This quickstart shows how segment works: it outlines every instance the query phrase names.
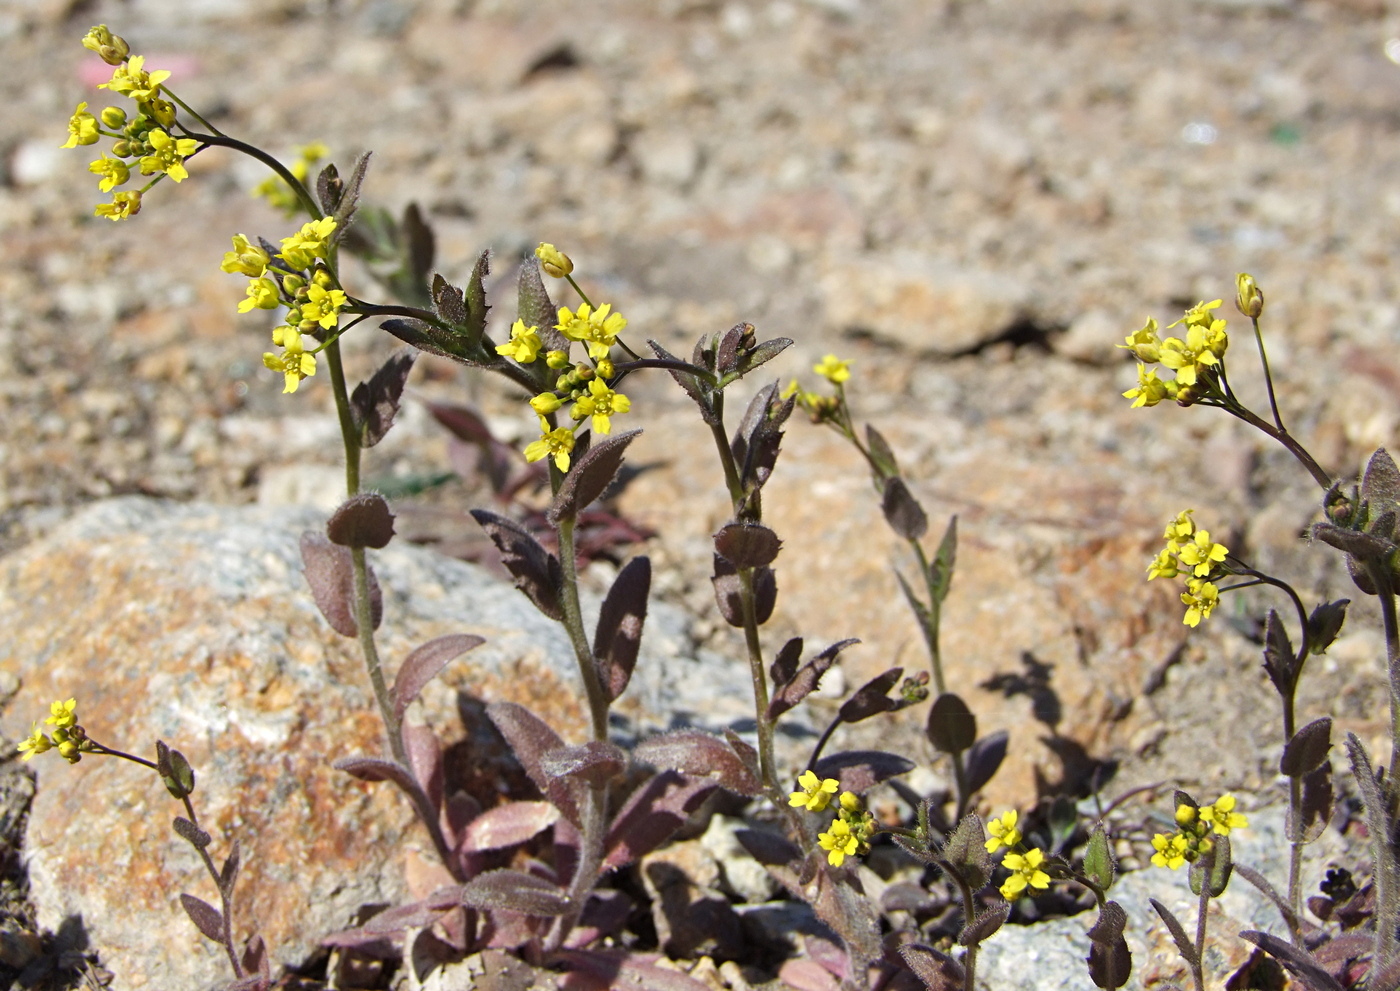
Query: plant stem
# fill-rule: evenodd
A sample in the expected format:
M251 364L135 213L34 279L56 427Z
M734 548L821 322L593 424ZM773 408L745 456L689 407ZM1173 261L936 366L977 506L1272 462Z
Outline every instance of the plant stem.
M911 538L909 542L916 555L929 599L927 607L928 611L926 623L923 617L917 617L920 621L926 642L935 689L938 695L945 694L947 689L941 663L940 629L941 625L941 603L937 593L936 582L932 567L920 542Z
M963 961L964 975L964 991L974 991L976 965L979 942L974 942L968 945ZM971 923L975 916L975 904L971 888L960 880L956 880L957 885L962 895L965 926Z
M1276 400L1274 386L1261 332L1258 317L1251 317L1256 341L1264 373L1272 413L1276 427L1281 432L1286 433Z
M1205 991L1203 964L1204 947L1207 928L1207 919L1210 896L1210 876L1213 868L1208 862L1203 873L1201 890L1198 905L1195 945L1195 959L1191 964L1193 980L1197 991ZM1207 859L1213 861L1213 854L1207 854Z
M263 163L275 172L293 191L302 206L312 218L318 220L324 215L302 182L274 157L261 149L242 141L219 133L207 134L189 131L189 136L206 145L226 147L238 151Z
M220 874L206 848L190 843L197 851L220 894L223 943L236 978L240 980L245 976L241 963L235 950L232 929L232 907L231 892L226 892ZM198 818L191 801L187 795L182 797L189 821L199 829Z
M777 793L777 783L773 747L773 726L767 715L769 699L755 608L755 598L753 580L754 569L741 569L739 573L741 606L755 702L757 734L761 776L764 784L770 792Z
M1228 412L1258 429L1281 444L1300 462L1319 485L1325 490L1330 488L1333 482L1331 476L1323 469L1303 446L1283 427L1269 423L1238 403L1220 405Z
M607 740L610 701L600 681L593 652L584 629L578 593L578 578L574 535L576 522L573 516L561 518L557 527L559 546L559 558L563 577L560 600L563 615L562 622L572 644L588 701L594 739L603 743Z

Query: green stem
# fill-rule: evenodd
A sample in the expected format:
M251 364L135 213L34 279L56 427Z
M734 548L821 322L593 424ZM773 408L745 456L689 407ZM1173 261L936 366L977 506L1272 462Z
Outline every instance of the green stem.
M1275 397L1275 392L1258 318L1251 317L1256 341L1264 373L1270 405L1275 425L1280 432L1286 433Z
M400 721L396 713L374 640L374 630L365 548L351 547L354 588L354 610L358 639L373 689L385 726L393 756L405 768L411 767L403 744Z
M241 980L245 975L235 949L232 928L232 920L233 910L231 892L226 892L219 872L206 848L192 844L198 853L220 894L223 944L237 980ZM182 799L189 820L196 828L200 828L197 815L187 794Z
M171 90L162 84L159 88L172 101L215 135L222 137L225 136L201 115L187 104Z
M558 522L559 558L563 577L561 595L562 624L567 632L574 650L589 705L594 739L603 743L607 740L610 701L600 681L593 652L584 629L578 593L578 582L575 543L575 518L569 515Z
M964 974L964 991L974 991L976 984L975 979L977 956L980 943L974 942L967 947L963 962ZM964 916L964 925L968 925L975 917L975 904L971 888L959 879L957 883L962 896Z
M315 220L320 220L324 215L306 188L281 162L263 150L240 140L218 133L208 134L190 132L189 136L206 145L225 147L238 151L265 164L287 183L297 197L303 208Z
M1207 928L1208 906L1210 898L1210 878L1212 871L1211 865L1207 863L1203 873L1201 891L1198 902L1198 906L1195 948L1195 959L1191 966L1196 991L1205 991L1203 964L1204 947ZM1213 854L1207 854L1207 859L1213 860Z
M756 617L753 578L753 569L741 569L739 573L741 606L747 651L749 659L757 719L756 723L761 776L764 783L770 792L777 794L777 783L773 742L773 726L767 715L769 700L765 671Z
M345 457L346 484L347 498L359 492L360 460L361 456L360 431L355 422L349 399L347 384L343 368L338 340L329 343L324 352L329 370Z
M1300 462L1319 485L1325 490L1329 489L1333 482L1331 477L1299 442L1282 427L1269 423L1238 403L1222 404L1221 408L1258 429L1281 444Z

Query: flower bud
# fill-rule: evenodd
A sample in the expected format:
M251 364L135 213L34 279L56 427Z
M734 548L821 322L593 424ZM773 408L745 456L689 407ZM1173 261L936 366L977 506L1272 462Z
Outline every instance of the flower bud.
M1195 821L1197 817L1197 809L1193 806L1186 804L1179 805L1175 811L1174 818L1178 825L1185 826Z
M605 358L599 360L596 367L597 374L603 379L611 379L615 374L615 366L611 360Z
M1236 305L1239 311L1245 316L1256 319L1261 315L1264 305L1264 297L1253 277L1246 273L1238 273L1237 278L1237 292Z
M114 155L121 158L132 157L135 153L132 147L132 143L127 140L117 140L113 145L111 150Z
M541 266L546 273L555 278L564 278L573 271L573 262L567 255L559 251L553 244L541 243L535 251L535 255L541 261Z
M127 117L125 112L121 107L110 106L103 109L100 114L100 118L103 124L108 127L114 129L118 129L124 127L127 122Z
M174 124L176 117L176 110L171 102L157 98L150 101L151 114L162 126L169 127Z
M288 273L282 277L282 285L285 292L290 296L294 296L306 286L306 280L298 274Z
M549 368L556 371L570 366L570 359L567 351L561 350L554 350L548 352L546 356L546 363Z
M84 47L98 54L107 64L115 66L122 64L129 56L129 46L123 38L112 34L106 25L99 25L90 29L81 42Z
M596 373L592 366L585 363L581 362L576 365L573 374L576 382L586 382L592 379Z
M545 415L557 411L562 405L562 401L553 393L541 393L530 400L529 404L539 415Z

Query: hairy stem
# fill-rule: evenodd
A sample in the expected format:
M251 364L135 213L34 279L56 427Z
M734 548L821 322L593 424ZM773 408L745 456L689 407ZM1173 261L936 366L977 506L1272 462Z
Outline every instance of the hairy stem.
M195 132L188 132L190 137L206 145L225 147L238 151L263 163L275 172L292 190L307 213L314 219L321 219L323 214L305 186L284 165L271 155L261 149L240 140L221 134L207 134Z
M756 617L753 578L753 569L741 569L739 573L741 606L755 702L757 733L761 776L766 787L772 793L777 794L777 782L773 746L773 726L767 715L769 697Z
M205 847L194 846L220 894L223 944L230 961L236 979L242 979L245 975L235 949L232 928L232 902L230 892L226 892L218 870ZM182 797L189 821L199 829L199 821L191 801L187 795Z
M1228 403L1221 406L1233 415L1258 429L1284 446L1304 467L1324 491L1331 487L1333 479L1316 461L1310 454L1286 429L1266 421L1238 403Z
M594 740L607 741L610 701L599 679L595 658L584 628L578 593L578 582L575 543L575 517L569 516L560 520L557 527L559 546L559 558L563 575L560 602L563 615L562 622L573 646L590 711Z

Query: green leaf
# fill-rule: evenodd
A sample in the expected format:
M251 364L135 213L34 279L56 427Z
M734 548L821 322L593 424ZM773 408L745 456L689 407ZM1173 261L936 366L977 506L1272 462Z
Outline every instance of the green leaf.
M1113 885L1116 875L1116 863L1102 822L1096 824L1086 845L1083 864L1084 872L1098 887L1101 892L1105 892Z
M957 542L957 515L951 517L931 566L932 570L931 591L935 599L940 603L945 600L950 588L956 560Z

